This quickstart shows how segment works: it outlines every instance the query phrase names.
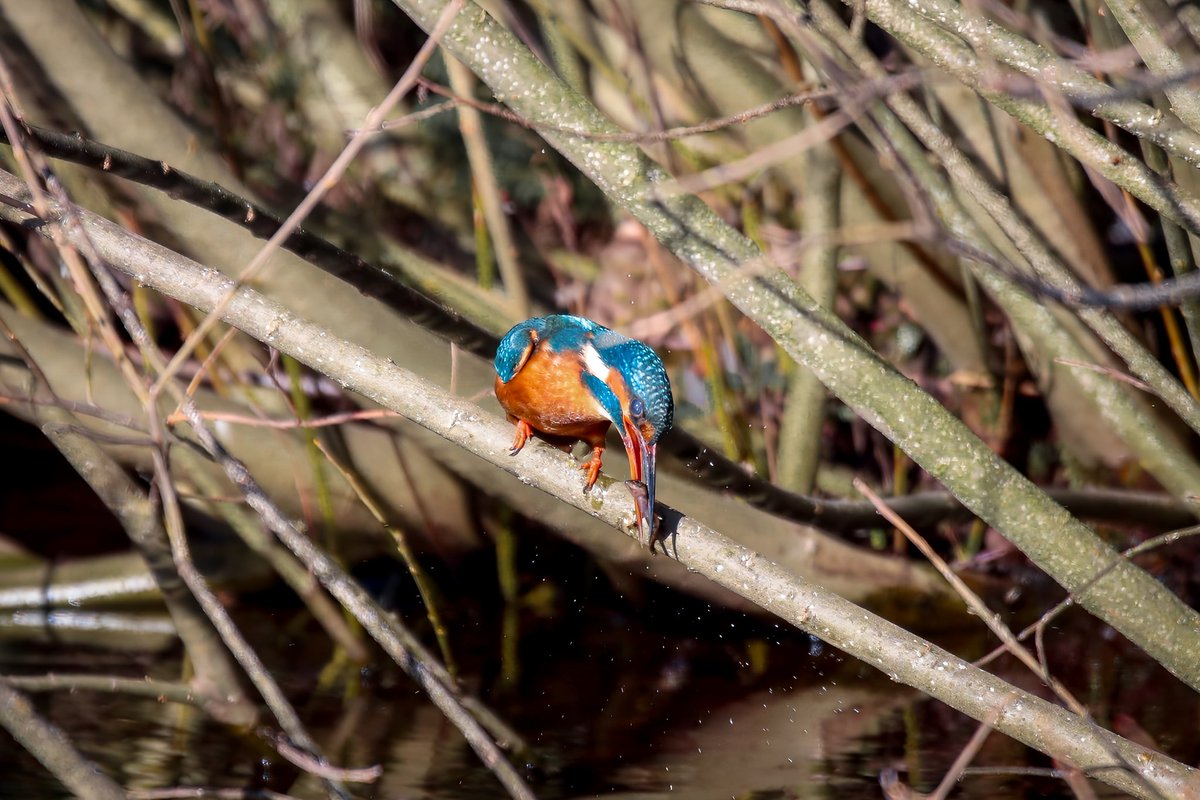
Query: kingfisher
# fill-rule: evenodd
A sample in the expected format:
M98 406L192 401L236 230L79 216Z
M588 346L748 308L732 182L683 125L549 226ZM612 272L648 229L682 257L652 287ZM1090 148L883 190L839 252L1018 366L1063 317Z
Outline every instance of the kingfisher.
M655 478L657 441L672 427L674 408L669 379L660 357L648 346L583 317L568 315L551 315L529 319L514 326L501 340L493 363L496 370L495 395L517 431L509 454L516 455L533 435L569 452L576 441L584 441L593 451L581 467L586 472L585 493L593 487L601 469L606 435L611 425L615 425L629 457L637 523L640 537L644 528L648 547L655 544Z

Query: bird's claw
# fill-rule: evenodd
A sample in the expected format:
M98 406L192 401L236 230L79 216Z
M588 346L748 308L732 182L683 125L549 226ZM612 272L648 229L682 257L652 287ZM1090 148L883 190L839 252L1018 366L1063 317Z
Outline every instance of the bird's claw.
M516 456L532 436L532 428L529 423L523 420L518 420L515 425L516 429L514 440L508 451L510 456Z
M593 448L592 455L580 465L580 469L587 472L583 492L588 494L595 484L602 467L601 456L604 448Z

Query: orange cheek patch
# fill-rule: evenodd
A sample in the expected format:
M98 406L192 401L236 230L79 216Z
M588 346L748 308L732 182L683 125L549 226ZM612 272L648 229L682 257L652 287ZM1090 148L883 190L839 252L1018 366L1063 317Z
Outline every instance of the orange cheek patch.
M613 392L617 399L622 410L627 409L631 398L631 394L623 377L619 371L612 369L607 376L606 383Z

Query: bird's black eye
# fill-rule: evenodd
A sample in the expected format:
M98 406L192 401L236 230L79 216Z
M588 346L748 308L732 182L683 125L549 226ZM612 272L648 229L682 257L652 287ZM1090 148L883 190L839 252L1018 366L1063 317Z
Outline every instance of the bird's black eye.
M645 413L645 405L643 400L639 397L634 397L630 403L630 413L632 417L637 418L643 417Z

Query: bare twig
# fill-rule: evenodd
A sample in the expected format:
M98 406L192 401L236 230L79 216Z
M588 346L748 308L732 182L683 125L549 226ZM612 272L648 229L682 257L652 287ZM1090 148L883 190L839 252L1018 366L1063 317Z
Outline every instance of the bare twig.
M930 793L929 800L945 800L953 790L967 767L977 754L992 731L992 725L988 722L984 722L978 726L971 738L959 753L934 792Z
M172 787L161 789L131 789L128 793L129 800L190 800L194 798L201 800L300 800L294 796L265 789L247 789L196 787Z
M1056 358L1056 363L1088 370L1110 377L1114 380L1126 383L1142 391L1157 394L1152 386L1125 373L1107 366L1064 358Z
M28 135L47 155L79 164L169 193L173 197L190 203L243 228L260 239L269 239L282 229L282 221L265 207L209 181L202 180L161 161L147 158L85 138L27 125ZM377 265L369 264L359 257L304 229L291 231L281 245L320 269L349 283L425 327L475 352L485 347L479 341L495 339L502 331L489 333L458 317L437 301L400 282ZM0 196L0 204L22 202L10 196ZM214 357L210 354L206 366Z
M150 679L88 674L51 673L41 676L8 676L0 679L14 688L29 692L65 691L70 692L86 691L127 694L186 704L203 706L196 694L195 688L183 683Z
M328 779L356 783L374 783L383 773L383 768L379 764L361 768L343 768L332 765L320 758L316 758L292 745L284 738L274 735L269 731L259 731L267 739L285 759L306 772Z
M200 412L204 420L229 422L254 427L261 427L275 429L314 429L342 425L349 423L398 417L394 412L384 409L368 409L359 411L334 414L312 419L267 419L231 412L209 411ZM184 417L177 412L166 419L168 425L184 421Z
M791 94L748 110L694 125L669 128L661 131L606 133L562 126L546 126L532 122L500 104L482 102L473 98L458 95L437 83L421 78L421 85L430 91L445 96L455 103L469 104L478 110L532 130L550 130L600 142L626 142L642 144L653 144L721 131L733 126L740 125L787 108L799 106L834 97L833 90L824 88ZM396 123L385 123L383 129L391 127ZM407 118L396 122L406 122Z

